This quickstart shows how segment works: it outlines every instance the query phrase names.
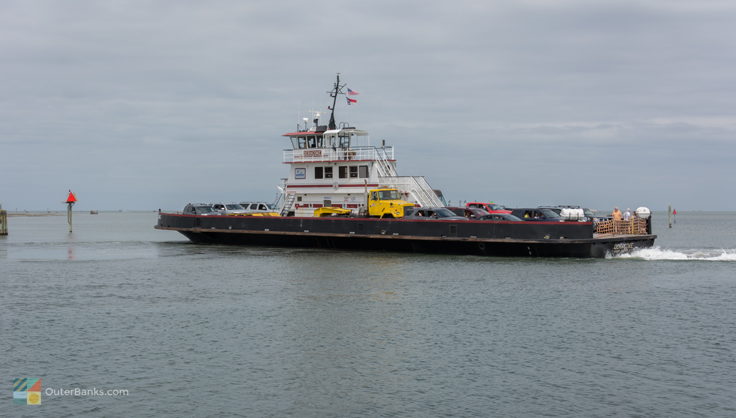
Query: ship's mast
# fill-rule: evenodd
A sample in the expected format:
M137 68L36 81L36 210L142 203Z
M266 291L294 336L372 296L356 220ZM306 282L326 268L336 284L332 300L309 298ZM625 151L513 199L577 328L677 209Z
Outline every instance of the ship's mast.
M333 102L332 107L328 106L328 109L331 110L331 114L329 122L328 129L332 130L336 129L336 124L334 116L336 101L338 94L344 94L342 91L346 84L340 85L340 75L341 74L337 73L336 81L333 88L329 93L331 98L333 98Z

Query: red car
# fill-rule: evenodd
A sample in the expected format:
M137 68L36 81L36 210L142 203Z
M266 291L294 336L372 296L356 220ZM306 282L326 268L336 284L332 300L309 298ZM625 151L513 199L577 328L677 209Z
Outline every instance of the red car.
M504 206L493 203L477 202L468 202L465 207L472 208L477 208L482 209L486 211L490 214L510 214L513 212L505 208Z

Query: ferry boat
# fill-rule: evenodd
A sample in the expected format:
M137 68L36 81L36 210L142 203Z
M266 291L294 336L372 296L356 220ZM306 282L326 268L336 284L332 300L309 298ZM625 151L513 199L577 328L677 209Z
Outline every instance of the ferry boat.
M593 222L522 222L491 220L426 219L402 215L404 209L412 207L440 207L447 206L423 176L398 176L394 147L385 143L372 144L368 133L349 124L335 122L335 110L338 97L343 96L352 101L338 75L330 94L331 101L329 124L321 126L318 113L308 126L308 119L294 131L284 134L292 146L283 151L283 163L289 167L289 173L279 187L278 216L238 216L189 213L160 213L156 229L178 231L194 242L203 243L305 247L510 256L555 257L597 257L628 252L636 248L652 246L656 237L651 230L651 218L636 220L637 224L614 226L601 233L596 233ZM377 217L375 210L382 204L386 207ZM381 200L383 194L391 196L390 200Z

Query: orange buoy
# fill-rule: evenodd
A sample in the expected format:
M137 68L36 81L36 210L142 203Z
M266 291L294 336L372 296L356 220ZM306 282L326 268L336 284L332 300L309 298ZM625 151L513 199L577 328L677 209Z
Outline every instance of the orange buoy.
M67 218L69 229L69 233L72 233L72 208L75 203L77 199L73 192L70 189L69 192L67 199L65 203L67 204Z

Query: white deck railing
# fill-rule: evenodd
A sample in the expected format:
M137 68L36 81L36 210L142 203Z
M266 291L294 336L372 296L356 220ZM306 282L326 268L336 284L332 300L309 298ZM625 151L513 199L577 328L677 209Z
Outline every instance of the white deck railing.
M376 147L357 147L346 149L319 148L297 149L284 150L283 159L283 163L306 162L335 161L366 160L379 160L383 159L394 160L394 149L390 146L378 148Z

